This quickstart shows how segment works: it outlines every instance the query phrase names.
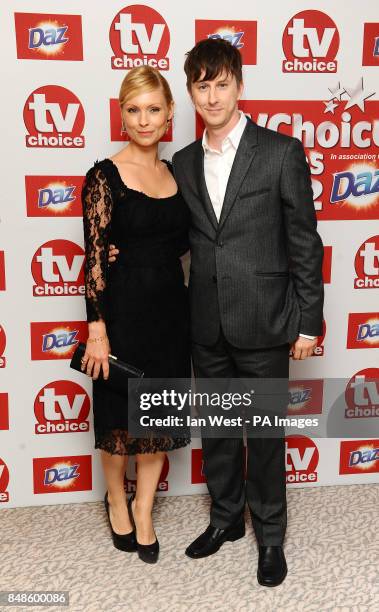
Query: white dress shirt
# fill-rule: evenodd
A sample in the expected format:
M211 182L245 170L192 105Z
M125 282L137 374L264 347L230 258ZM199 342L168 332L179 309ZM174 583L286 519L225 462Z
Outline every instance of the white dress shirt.
M217 151L209 146L206 130L204 130L202 142L204 153L204 171L207 188L218 222L219 221L227 184L237 149L247 122L247 118L243 112L239 111L240 115L240 120L224 139L221 146L221 151Z
M234 159L243 133L247 122L247 118L243 112L239 111L240 117L238 122L221 143L221 152L211 148L208 143L208 138L206 128L203 133L202 144L204 152L204 172L206 185L217 220L219 221L225 195L226 189ZM303 334L298 334L309 339L313 339L316 337Z

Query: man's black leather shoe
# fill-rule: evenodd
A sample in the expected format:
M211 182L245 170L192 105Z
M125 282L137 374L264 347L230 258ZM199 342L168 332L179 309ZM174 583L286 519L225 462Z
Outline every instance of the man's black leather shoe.
M224 542L229 541L235 541L241 538L245 535L245 526L244 519L243 519L227 528L222 529L209 525L205 531L193 542L189 545L185 551L186 555L194 559L206 557L217 552Z
M283 548L282 546L259 546L259 556L257 578L259 583L263 586L270 586L272 587L277 586L283 582L287 574L287 566Z

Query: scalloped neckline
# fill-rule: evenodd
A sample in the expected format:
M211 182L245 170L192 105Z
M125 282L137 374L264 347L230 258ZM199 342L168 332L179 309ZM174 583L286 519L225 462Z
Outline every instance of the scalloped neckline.
M142 191L131 188L130 187L126 185L121 176L118 166L110 158L105 158L105 160L109 161L114 167L118 177L119 181L123 186L123 187L132 192L137 193L144 196L148 198L148 199L161 201L162 200L167 200L172 199L178 196L179 192L179 189L177 189L176 193L170 196L161 197L157 197L151 196Z

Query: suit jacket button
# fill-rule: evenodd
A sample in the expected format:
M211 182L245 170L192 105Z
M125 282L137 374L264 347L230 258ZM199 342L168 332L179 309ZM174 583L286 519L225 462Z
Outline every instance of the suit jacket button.
M217 283L217 276L215 275L212 276L212 281L215 283Z
M218 247L222 248L224 245L225 244L221 241L218 241L217 244Z

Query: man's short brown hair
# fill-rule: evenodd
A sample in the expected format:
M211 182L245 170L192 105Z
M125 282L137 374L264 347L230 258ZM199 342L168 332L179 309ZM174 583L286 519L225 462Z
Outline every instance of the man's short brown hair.
M187 53L184 68L187 78L187 89L190 90L192 84L200 79L201 71L206 71L202 80L206 81L214 79L224 71L229 75L235 76L238 85L242 84L242 60L241 55L238 49L226 40L221 38L209 38L200 41Z

